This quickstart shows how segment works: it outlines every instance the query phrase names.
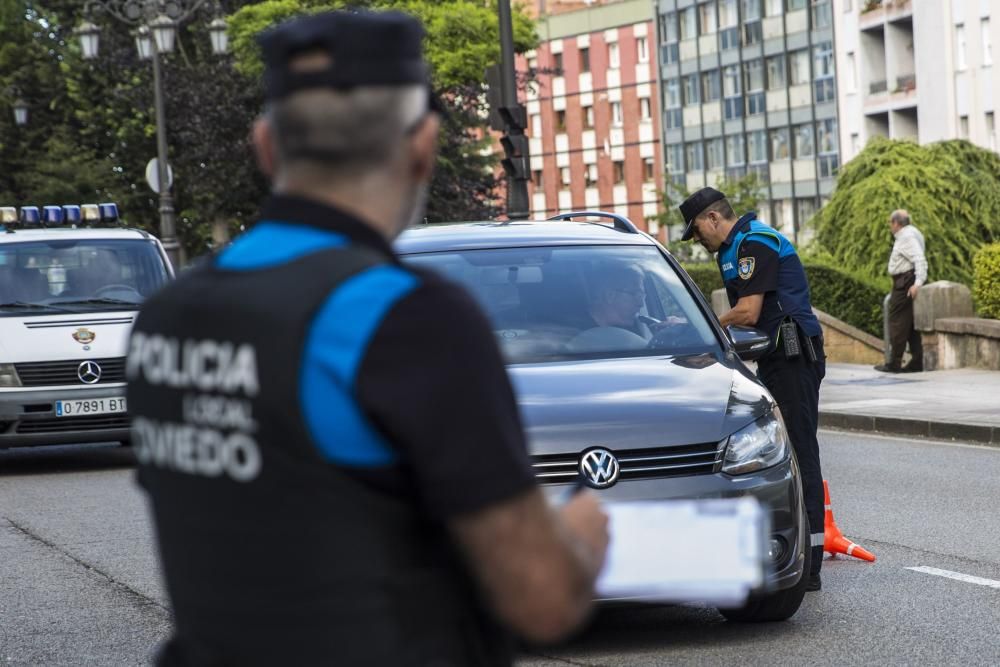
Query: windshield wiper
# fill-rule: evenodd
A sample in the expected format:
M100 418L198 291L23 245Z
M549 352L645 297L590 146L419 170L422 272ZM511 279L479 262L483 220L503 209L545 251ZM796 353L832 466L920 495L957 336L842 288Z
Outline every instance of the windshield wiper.
M52 304L44 304L19 301L0 303L0 309L12 309L35 310L52 310L65 312L66 308L61 308Z
M88 304L105 305L123 305L136 306L141 305L141 302L110 298L88 298L90 299L68 300L53 302L56 305L84 305Z

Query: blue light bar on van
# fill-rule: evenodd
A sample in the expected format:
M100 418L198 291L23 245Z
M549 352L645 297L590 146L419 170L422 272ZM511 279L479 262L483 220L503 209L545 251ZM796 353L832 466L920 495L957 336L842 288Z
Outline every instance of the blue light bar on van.
M29 226L40 226L40 212L38 206L22 206L20 209L20 221L22 225Z
M63 224L65 218L63 209L59 206L44 206L42 210L42 221L44 226L59 226Z
M118 208L115 203L101 203L99 206L101 221L105 223L117 223L119 219Z
M95 204L83 204L81 208L82 221L86 224L93 224L100 221L100 212L99 207Z
M64 205L62 208L64 212L65 220L66 224L71 225L76 225L80 224L82 220L81 207L78 205Z

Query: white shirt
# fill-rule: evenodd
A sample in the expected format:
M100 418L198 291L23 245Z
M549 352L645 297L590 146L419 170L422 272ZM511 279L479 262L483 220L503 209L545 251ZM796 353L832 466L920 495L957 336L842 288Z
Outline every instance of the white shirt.
M888 265L888 274L893 275L901 274L913 269L915 273L915 285L920 286L924 284L927 278L928 267L925 255L925 242L922 233L911 224L903 227L894 234L895 239Z

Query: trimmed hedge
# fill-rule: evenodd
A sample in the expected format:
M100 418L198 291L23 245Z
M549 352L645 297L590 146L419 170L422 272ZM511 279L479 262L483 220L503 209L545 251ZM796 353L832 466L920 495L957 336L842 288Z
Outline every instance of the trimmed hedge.
M986 318L1000 319L1000 243L994 243L982 247L976 254L973 261L973 294L979 316Z
M808 261L804 266L809 283L812 304L817 308L857 328L881 339L883 335L881 303L888 291L874 282L822 262ZM684 264L685 269L710 303L712 291L724 287L716 263Z

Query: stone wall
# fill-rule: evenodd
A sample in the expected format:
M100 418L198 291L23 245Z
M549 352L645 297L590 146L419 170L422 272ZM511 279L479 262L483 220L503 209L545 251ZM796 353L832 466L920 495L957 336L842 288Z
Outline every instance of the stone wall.
M924 350L924 371L964 368L977 368L1000 371L1000 320L996 320L973 317L973 304L970 290L964 285L946 281L938 281L924 286L918 292L914 305L914 326L920 332Z

